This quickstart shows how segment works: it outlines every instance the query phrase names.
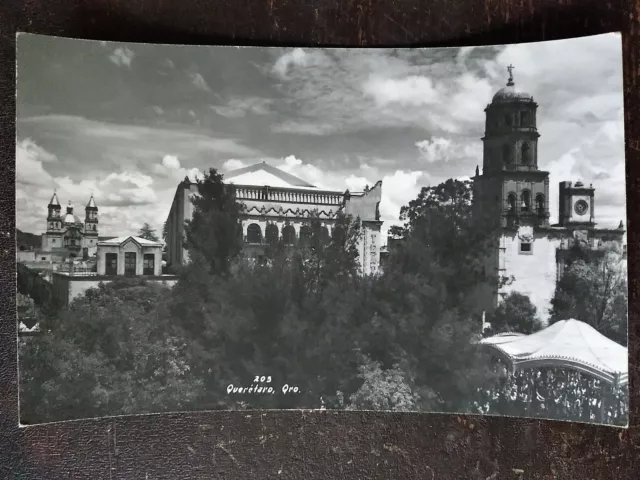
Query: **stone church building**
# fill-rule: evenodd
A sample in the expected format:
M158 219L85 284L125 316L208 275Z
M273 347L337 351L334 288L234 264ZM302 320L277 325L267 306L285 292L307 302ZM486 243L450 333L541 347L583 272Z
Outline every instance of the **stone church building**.
M264 162L223 174L224 182L235 185L237 198L245 206L242 223L245 250L250 256L258 255L266 243L281 240L293 244L306 234L306 224L310 216L317 215L321 221L326 235L330 236L338 214L343 212L361 220L362 233L359 243L359 259L363 275L378 273L380 263L381 223L379 212L382 181L362 192L323 190ZM178 187L165 225L168 268L185 264L188 260L188 253L184 248L185 221L192 218L193 210L191 196L198 193L198 185L185 179Z
M68 257L94 256L96 252L98 241L98 209L92 195L86 206L84 220L74 213L74 208L70 201L64 214L56 193L54 193L48 205L47 226L46 232L42 234L42 251L61 254Z
M598 228L595 219L595 188L582 182L563 181L559 183L559 203L556 207L549 204L550 179L549 172L539 169L538 146L540 135L537 129L538 105L531 95L516 89L510 65L508 83L495 94L491 103L485 108L486 116L482 173L477 167L474 178L474 218L500 231L498 243L492 249L485 266L488 272L497 272L498 277L513 277L514 281L508 285L485 285L480 287L479 298L484 311L491 311L510 291L528 295L544 322L548 319L558 276L563 264L563 255L576 240L596 250L603 242L612 241L622 244L625 224L621 221L617 229ZM550 224L550 208L558 208L558 224Z

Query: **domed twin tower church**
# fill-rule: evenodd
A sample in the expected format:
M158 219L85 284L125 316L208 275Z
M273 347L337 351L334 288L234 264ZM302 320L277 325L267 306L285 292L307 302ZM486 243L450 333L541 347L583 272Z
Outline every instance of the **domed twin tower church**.
M563 266L563 256L576 239L594 249L606 241L623 242L624 226L622 221L617 229L596 229L594 212L595 202L595 189L580 182L561 181L559 187L558 223L550 226L550 210L549 197L550 185L549 172L539 169L538 155L537 106L532 96L516 89L512 73L513 66L508 66L509 76L507 85L497 92L485 110L486 114L482 174L476 166L474 181L474 218L490 227L499 228L499 239L486 259L486 272L497 272L498 276L516 279L508 286L484 285L479 288L479 301L485 311L490 311L509 293L514 291L527 295L536 307L541 318L545 320L549 317L550 302L554 295L558 275Z
M70 257L93 256L96 252L98 240L98 209L92 195L85 208L85 218L83 219L74 214L74 209L70 201L64 213L55 192L48 205L47 230L42 236L42 251L60 253Z

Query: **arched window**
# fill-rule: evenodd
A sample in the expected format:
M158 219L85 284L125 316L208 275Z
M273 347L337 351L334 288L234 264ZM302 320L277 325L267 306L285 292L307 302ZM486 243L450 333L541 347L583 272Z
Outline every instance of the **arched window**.
M312 231L311 227L307 225L303 225L300 229L300 242L304 244L309 244L311 241L312 235Z
M526 190L522 192L521 197L521 210L524 211L530 211L530 201L531 203L530 192Z
M508 166L511 162L511 146L507 144L506 144L502 146L502 155L503 163Z
M246 242L252 244L258 244L262 243L262 234L261 227L255 223L251 223L247 228L247 233Z
M283 240L286 245L292 245L294 244L296 239L296 235L294 227L291 225L285 225L282 230L282 234Z
M521 160L522 164L526 165L530 164L531 158L531 152L530 145L526 142L522 144L521 149Z
M511 126L512 124L512 118L511 114L505 114L504 117L504 122L506 126Z
M520 125L526 127L526 126L530 126L530 121L529 112L525 110L520 112Z
M514 213L516 210L516 196L514 193L510 193L508 196L507 200L508 208L509 213Z
M537 194L536 197L536 209L537 213L542 214L545 212L545 199L543 194Z
M274 245L278 243L279 237L279 232L278 227L274 224L268 224L266 227L265 234L266 240L270 245Z

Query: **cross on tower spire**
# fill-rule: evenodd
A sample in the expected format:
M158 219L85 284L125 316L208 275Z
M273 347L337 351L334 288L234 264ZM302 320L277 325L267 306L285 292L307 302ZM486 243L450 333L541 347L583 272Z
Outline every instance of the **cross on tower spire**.
M513 70L515 67L511 64L507 67L508 73L509 71L509 76L508 80L507 85L510 86L514 85L513 78Z

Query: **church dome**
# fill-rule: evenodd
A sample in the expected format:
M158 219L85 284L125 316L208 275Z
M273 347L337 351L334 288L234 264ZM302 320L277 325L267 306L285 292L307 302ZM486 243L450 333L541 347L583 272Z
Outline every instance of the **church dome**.
M64 218L64 223L67 224L73 224L82 223L82 221L78 216L74 215L71 213L67 213Z
M512 69L515 67L511 66L507 67L509 73L509 77L506 86L500 89L494 96L492 102L495 103L517 102L526 101L533 101L533 97L529 94L521 91L516 88L513 80Z
M513 84L509 85L508 85L500 89L494 96L492 102L495 103L499 103L517 101L532 101L533 97L528 93L517 90Z

